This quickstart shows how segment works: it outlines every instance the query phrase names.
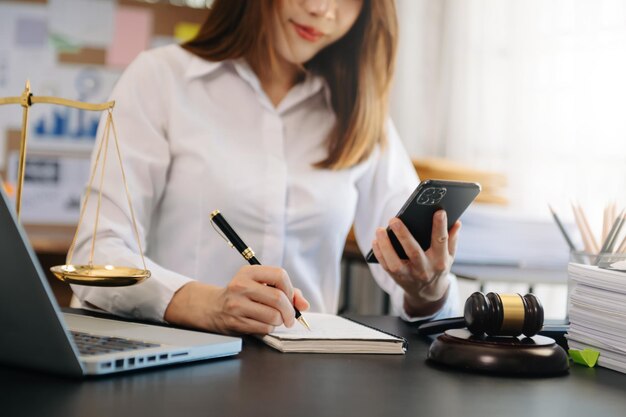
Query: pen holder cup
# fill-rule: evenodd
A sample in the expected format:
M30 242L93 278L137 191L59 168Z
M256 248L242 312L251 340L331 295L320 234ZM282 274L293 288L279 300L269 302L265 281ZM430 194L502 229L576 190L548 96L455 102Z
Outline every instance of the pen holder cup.
M595 265L601 267L607 267L617 262L626 261L626 253L610 253L596 254L583 251L570 251L569 262L589 265ZM567 306L566 319L569 319L570 301L570 296L575 285L568 276L567 289Z
M569 261L574 263L578 263L588 265L596 265L600 267L607 267L614 263L622 261L626 261L626 253L607 253L597 254L581 251L570 251Z

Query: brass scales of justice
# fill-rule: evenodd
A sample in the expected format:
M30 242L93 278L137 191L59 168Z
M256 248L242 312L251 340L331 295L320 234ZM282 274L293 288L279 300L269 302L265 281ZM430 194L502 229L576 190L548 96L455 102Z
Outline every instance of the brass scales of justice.
M78 222L74 236L66 257L66 264L49 268L57 278L67 283L88 286L110 287L129 286L139 283L150 277L151 273L146 266L133 208L122 161L117 134L112 113L115 102L111 101L100 104L92 104L55 97L34 96L31 92L30 84L28 80L21 96L0 98L0 105L18 104L23 107L23 111L19 160L16 193L16 211L18 223L20 221L21 203L26 164L28 120L29 107L37 103L59 105L89 111L108 111L106 122L97 152L80 213ZM111 129L113 133L115 146L135 235L143 265L143 269L124 266L98 265L93 262L102 195L102 186L104 177ZM86 209L88 205L93 182L101 162L101 175L89 260L87 265L77 265L71 263L77 239Z

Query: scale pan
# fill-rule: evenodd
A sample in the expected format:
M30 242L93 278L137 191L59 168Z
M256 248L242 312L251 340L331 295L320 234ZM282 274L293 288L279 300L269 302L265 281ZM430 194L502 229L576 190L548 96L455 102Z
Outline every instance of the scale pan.
M126 267L121 267L109 265L58 265L50 268L51 272L60 280L72 284L87 286L112 287L128 286L137 284L150 277L151 274L149 270Z

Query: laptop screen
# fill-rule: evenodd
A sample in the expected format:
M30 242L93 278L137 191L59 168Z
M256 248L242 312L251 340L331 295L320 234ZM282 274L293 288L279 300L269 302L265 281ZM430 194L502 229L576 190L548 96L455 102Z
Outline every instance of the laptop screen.
M0 186L0 317L4 318L2 341L0 345L0 363L4 363L71 374L82 374L81 366L70 343L68 334L63 325L61 313L45 275L23 229L17 222L17 218L13 208L13 204Z

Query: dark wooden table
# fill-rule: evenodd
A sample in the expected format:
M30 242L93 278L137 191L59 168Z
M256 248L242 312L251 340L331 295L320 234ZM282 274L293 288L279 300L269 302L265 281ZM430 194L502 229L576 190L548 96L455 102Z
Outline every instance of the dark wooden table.
M499 377L459 372L434 366L426 361L428 340L417 335L414 328L393 317L353 317L358 320L406 337L410 343L406 356L364 355L283 354L269 348L253 338L245 338L243 352L232 358L83 380L74 380L17 369L0 367L0 416L81 416L296 416L504 416L588 416L601 417L626 415L626 376L603 368L590 369L574 365L568 375L550 378L525 378ZM42 340L41 349L47 348Z

